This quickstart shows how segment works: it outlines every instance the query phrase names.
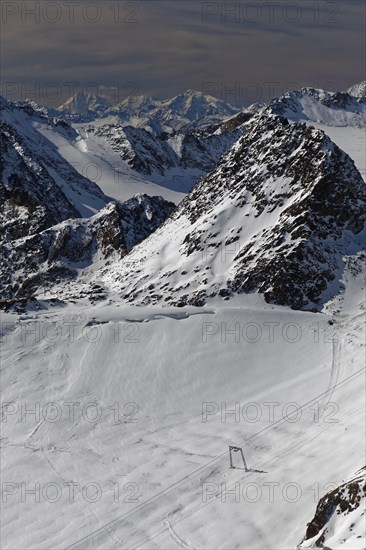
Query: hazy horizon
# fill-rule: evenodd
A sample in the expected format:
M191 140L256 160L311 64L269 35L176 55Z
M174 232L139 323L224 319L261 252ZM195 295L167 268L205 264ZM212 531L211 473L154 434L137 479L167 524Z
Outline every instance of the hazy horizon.
M2 48L2 77L1 94L11 99L30 99L53 108L66 101L76 89L91 89L102 86L117 88L119 101L130 95L144 95L165 99L191 89L212 95L235 105L246 105L258 101L266 101L291 89L308 86L336 91L345 89L365 78L365 4L359 0L350 0L346 3L303 0L296 2L203 2L195 0L146 0L106 2L34 2L30 0L26 2L4 1L1 5Z

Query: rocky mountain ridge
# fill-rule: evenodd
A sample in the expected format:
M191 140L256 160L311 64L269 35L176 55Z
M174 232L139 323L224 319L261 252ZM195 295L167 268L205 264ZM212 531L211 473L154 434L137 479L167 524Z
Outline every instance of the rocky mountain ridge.
M5 308L28 301L39 289L47 294L46 289L50 290L56 285L62 285L67 281L74 280L101 265L106 266L114 259L115 261L127 255L132 249L160 226L175 208L175 205L166 201L160 197L151 197L139 195L123 203L109 203L95 215L89 218L72 218L34 234L11 240L5 239L2 243L2 256L0 260L1 288L2 304ZM79 293L79 298L87 294L95 299L101 299L100 286L94 284L89 291Z
M94 135L105 139L111 148L115 152L133 169L140 174L149 175L169 176L170 171L174 169L181 170L184 178L184 171L188 169L196 170L202 175L208 172L215 166L219 159L235 142L243 132L241 126L222 131L220 126L213 131L208 129L197 134L190 131L186 133L178 133L170 137L165 134L156 137L143 128L137 128L112 124L106 124L101 126L89 126L84 130L90 135Z
M129 303L157 303L202 305L216 296L226 299L236 294L258 292L269 302L300 308L319 310L326 299L339 291L344 255L360 253L361 248L365 206L365 185L352 160L323 133L303 123L289 122L285 116L296 102L311 97L323 105L339 106L342 112L351 105L348 92L341 96L310 89L304 89L287 95L261 108L250 109L224 121L180 133L153 135L145 129L111 124L88 125L82 130L102 140L137 173L169 177L170 170L187 169L205 175L173 214L172 204L155 197L142 201L158 220L139 233L138 226L146 216L142 212L133 226L133 248L126 245L122 220L128 218L127 210L136 211L133 202L106 206L111 201L95 183L82 176L60 155L59 148L38 131L43 123L71 142L82 141L82 133L62 119L49 116L46 110L28 102L16 104L1 100L2 164L1 197L2 203L1 234L6 260L2 268L6 300L33 292L46 281L62 294L64 281L71 281L64 295L77 297L79 287L91 279L106 286ZM112 255L100 229L109 227L113 238ZM73 246L88 269L78 267L72 252ZM30 268L21 272L17 256ZM362 106L364 101L354 96L353 100ZM27 246L33 259L27 260ZM185 104L181 97L176 108ZM163 226L148 238L164 222Z
M61 156L57 148L38 131L39 124L46 124L74 140L77 136L75 130L59 119L50 119L44 111L26 103L16 105L1 99L0 128L0 243L2 252L0 260L0 287L2 304L28 298L40 287L55 285L76 277L89 266L108 259L113 252L119 257L126 254L160 225L176 206L162 198L140 195L122 203L111 201L94 182L83 176Z
M302 120L321 123L332 126L346 126L366 128L366 96L364 93L364 83L356 85L346 92L329 92L312 88L304 88L286 93L282 97L273 99L269 104L273 113L283 116L290 120L297 121Z
M102 272L102 277L111 287L120 289L122 299L131 302L203 305L209 297L259 291L267 301L299 308L319 308L334 283L333 293L339 289L337 281L342 268L342 255L348 251L360 250L366 210L366 187L352 160L322 132L302 124L290 124L287 120L264 109L247 124L245 133L221 160L215 169L196 186L162 228L144 242L129 255L129 265L133 264L138 275L131 276L124 268L123 262Z
M121 102L115 105L103 97L81 91L78 92L57 109L57 112L71 121L76 122L90 122L99 118L116 117L120 124L149 129L153 133L170 132L181 128L186 125L199 120L205 125L209 122L219 122L241 110L214 97L192 90L189 90L170 99L161 100L149 97L132 95L127 97Z

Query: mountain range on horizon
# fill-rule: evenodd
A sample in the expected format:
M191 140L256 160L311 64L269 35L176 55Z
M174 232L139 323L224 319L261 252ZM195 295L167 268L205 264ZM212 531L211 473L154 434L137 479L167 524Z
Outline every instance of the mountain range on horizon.
M135 126L139 126L151 124L150 128L155 132L164 131L164 127L170 131L204 118L214 122L225 116L229 117L248 108L230 104L222 99L197 91L189 89L171 98L161 100L154 97L132 94L128 95L118 102L112 98L107 88L102 87L99 94L92 93L81 90L77 91L56 109L45 108L48 113L53 116L61 115L72 122L91 122L101 118L118 117L121 122ZM346 94L363 102L366 85L364 81L354 85L342 92L326 92L327 97L323 98L325 106L327 101L332 101L332 97L346 98ZM306 94L312 89L315 93L315 88L305 87L297 92ZM291 97L296 90L285 93L283 97ZM249 106L249 110L258 105L265 105L257 103Z
M2 100L3 238L5 249L14 248L15 255L6 254L3 269L7 299L24 299L45 284L52 285L53 273L60 284L74 278L82 284L81 272L98 283L103 269L99 250L101 245L94 242L83 270L61 251L67 234L77 248L77 239L86 240L86 233L67 220L98 215L93 227L110 223L101 214L109 201L116 201L116 212L124 212L117 225L123 223L130 198L146 190L154 198L157 189L166 201L182 203L174 213L166 207L157 224L147 230L135 245L165 222L163 228L146 241L151 257L165 247L165 233L177 234L171 245L182 255L153 269L147 264L147 274L139 277L148 280L149 293L144 292L133 273L131 289L128 285L129 273L125 274L122 294L134 300L142 293L144 303L157 302L159 293L152 280L162 281L173 297L168 302L201 304L218 293L227 298L233 293L260 290L267 300L299 307L314 307L340 269L340 257L350 251L360 251L360 241L345 236L341 227L350 228L357 234L362 227L363 180L353 161L321 132L308 133L307 124L318 124L320 130L335 128L353 128L357 131L365 127L366 99L363 82L351 88L355 94L327 92L308 88L288 93L264 106L256 105L239 113L233 113L221 102L190 91L171 100L152 104L139 101L137 119L144 121L144 127L122 124L120 115L72 125L68 118L53 117L43 108L28 102L13 104ZM29 235L43 235L61 222L69 225L64 237L56 230L57 240L41 239L47 244L41 259L29 263L24 255L24 243L38 251L40 241L35 237L33 245ZM223 244L227 246L234 242L236 253L233 262L220 267L216 260L207 258L201 269L199 257L207 247L217 257ZM150 132L145 116L150 117L170 125L173 134ZM305 176L312 182L323 182L311 191L305 181L298 180L305 166L317 156L319 160ZM178 288L170 276L172 264L181 268L187 282L183 286L180 277ZM300 279L296 264L303 266L308 262L311 272L305 274L303 285L296 289L295 281ZM101 174L91 182L84 168L90 164L97 166ZM317 193L331 201L327 214L317 206ZM74 98L66 105L64 113L79 107L82 114L85 105ZM331 224L323 218L339 208L344 208ZM112 288L119 288L113 282L113 268L109 265L107 279ZM327 245L320 251L329 238L338 244L333 251ZM15 269L14 260L24 262L27 270ZM222 207L227 211L228 227L219 211ZM127 265L137 257L133 250L127 257ZM271 236L268 251L265 246L267 232ZM11 278L11 270L19 273L17 281ZM270 221L278 209L279 217L276 222ZM286 282L281 272L293 275ZM118 176L111 186L110 178L117 172ZM150 209L152 202L147 196L144 200ZM199 215L191 213L191 204L198 211ZM296 212L296 223L288 213ZM314 212L308 220L310 203ZM321 161L321 151L329 151ZM124 266L117 260L118 272ZM195 293L183 291L192 286ZM210 208L205 215L208 196ZM157 217L162 201L153 215ZM257 228L255 233L245 226ZM273 248L274 238L279 249ZM363 174L365 169L356 162ZM145 273L142 265L138 273ZM277 144L283 140L283 149ZM318 240L315 236L321 226Z
M71 108L76 112L69 114L82 114L75 107L80 100L80 108L85 109L90 101L90 110L93 111L92 102L111 107L115 106L130 104L136 108L139 108L150 103L170 105L173 102L180 102L185 101L190 98L207 98L214 102L222 102L228 105L231 103L221 97L210 94L201 90L188 89L170 98L161 99L157 97L153 96L134 93L128 94L124 94L123 98L116 99L116 88L111 87L99 86L96 94L83 89L77 90L65 101L58 106L55 110L66 111ZM353 96L358 97L362 97L365 95L366 81L361 81L344 90L334 91L330 93L348 93ZM244 109L245 105L231 105L232 109ZM299 89L318 89L313 86L304 86ZM295 89L283 93L282 95L297 90Z

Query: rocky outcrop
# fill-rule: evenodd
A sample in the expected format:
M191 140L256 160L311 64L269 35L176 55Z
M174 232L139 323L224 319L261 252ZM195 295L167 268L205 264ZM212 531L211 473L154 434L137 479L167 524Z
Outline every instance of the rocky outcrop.
M24 237L5 244L0 262L2 305L10 304L14 301L31 297L38 289L51 288L76 278L83 273L94 270L101 261L105 265L113 258L122 258L133 248L160 226L176 207L160 197L149 197L145 195L138 195L123 203L110 203L97 214L89 219L71 219L28 237Z
M365 475L365 466L356 476L329 492L319 500L314 517L308 525L304 539L298 548L323 548L324 550L339 546L341 544L350 547L362 547L356 543L355 539L364 539L365 511L366 492ZM352 538L356 544L352 546Z
M135 128L131 126L123 126L119 124L106 124L101 126L88 126L87 132L106 140L111 148L134 170L145 175L169 176L173 169L183 178L186 171L193 170L197 171L197 175L203 175L213 169L221 157L235 142L243 133L243 128L238 124L225 130L219 126L195 132L187 127L185 133L177 133L171 136L164 134L155 135L142 128Z

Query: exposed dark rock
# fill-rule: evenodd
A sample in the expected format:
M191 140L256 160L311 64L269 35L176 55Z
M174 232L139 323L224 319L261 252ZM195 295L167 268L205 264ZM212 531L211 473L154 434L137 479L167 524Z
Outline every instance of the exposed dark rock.
M68 220L36 234L4 243L3 255L0 259L1 287L2 298L8 300L28 297L40 288L46 290L64 282L74 280L83 270L93 269L93 262L104 261L112 256L122 258L136 245L158 228L172 212L176 206L159 197L149 197L145 195L139 195L123 203L110 203L96 215L88 219L81 218ZM94 284L91 289L94 296L100 299L102 287Z
M349 481L345 482L335 489L329 492L319 500L315 513L313 518L307 527L306 534L302 542L304 542L315 537L319 536L312 547L327 548L324 544L326 541L327 529L327 525L334 515L341 515L345 516L361 507L360 513L364 513L363 509L363 505L366 496L365 471L365 466L359 473L359 474Z

